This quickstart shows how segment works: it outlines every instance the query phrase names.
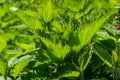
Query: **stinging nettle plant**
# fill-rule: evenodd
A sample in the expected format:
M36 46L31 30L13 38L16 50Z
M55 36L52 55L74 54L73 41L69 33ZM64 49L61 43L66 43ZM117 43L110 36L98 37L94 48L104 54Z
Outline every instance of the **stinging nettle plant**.
M0 74L4 76L5 80L8 78L15 80L19 79L24 80L36 80L34 79L42 80L40 79L47 80L62 80L66 79L77 80L77 79L82 80L97 78L95 76L86 78L87 67L90 67L89 63L90 64L94 63L94 59L93 58L94 56L99 58L101 60L95 59L98 60L104 67L104 65L111 68L113 66L112 57L110 53L109 52L113 50L105 50L101 45L107 41L115 42L114 38L107 38L106 40L103 38L99 37L100 33L96 34L99 30L110 17L115 13L114 9L112 9L113 5L118 1L109 0L107 1L97 0L42 0L37 2L33 2L36 9L37 10L32 10L31 8L24 10L19 10L16 12L11 12L11 14L15 16L16 21L14 22L19 22L16 27L15 25L14 25L8 28L11 30L5 31L10 33L6 34L0 34L0 53L1 57L0 64ZM92 71L97 70L97 68L92 70ZM104 5L108 5L109 6L104 6ZM0 30L3 30L2 27ZM15 34L11 34L14 32ZM13 36L12 38L9 36ZM93 71L93 75L95 74ZM92 65L91 68L89 69L92 69ZM117 59L116 57L115 60Z

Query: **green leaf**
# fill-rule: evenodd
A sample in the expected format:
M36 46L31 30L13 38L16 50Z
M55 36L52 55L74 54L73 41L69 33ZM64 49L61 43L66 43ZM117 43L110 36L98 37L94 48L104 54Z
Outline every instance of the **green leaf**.
M52 22L53 28L52 29L57 32L63 32L63 29L59 21L54 21Z
M72 31L72 26L70 24L65 24L64 27L66 27L66 29L64 29L64 33L63 33L62 38L64 38L65 40L68 40L70 35ZM67 27L66 27L67 26Z
M0 35L0 54L6 46L7 44L6 40Z
M103 43L106 47L107 48L108 48L112 50L114 50L116 46L116 41L112 39L108 38L110 39L102 40L101 43Z
M115 51L112 52L113 56L114 63L117 63L119 57L118 56L117 52Z
M114 12L108 12L99 19L92 22L88 24L89 23L82 25L83 26L79 28L81 29L79 29L77 35L78 33L79 39L80 41L78 42L80 42L79 45L75 45L73 46L73 50L78 51L89 42L95 33L99 30L102 25Z
M117 43L116 42L116 47L112 52L114 64L118 64L120 66L119 62L120 64L120 44L119 39Z
M3 75L5 75L6 69L6 63L4 59L3 60L2 56L0 56L0 73Z
M112 52L116 47L116 38L111 36L106 32L101 32L97 33L98 38L96 38L96 41L106 48L108 51Z
M45 45L48 49L48 54L51 58L51 59L55 60L53 59L57 60L64 60L64 59L70 51L70 49L69 45L66 44L64 47L61 42L57 43L57 44L51 41L46 38L40 37L41 40ZM57 58L58 59L56 59L56 58Z
M53 16L53 11L54 5L51 0L47 0L49 1L46 1L40 5L40 6L38 10L38 15L39 15L41 19L43 19L46 23L52 20Z
M34 42L32 42L29 44L24 43L20 43L16 42L16 46L17 45L23 49L27 50L34 49L36 47Z
M79 12L79 10L83 10L85 6L85 4L89 1L85 0L63 0L62 5L62 6L65 10L69 9L74 12ZM69 4L69 5L68 6L68 4Z
M32 30L33 34L35 30L38 29L42 30L43 28L41 22L38 20L34 18L36 17L32 17L28 15L22 11L17 12L16 14L19 18L20 19L28 26L30 26L28 27Z
M23 72L23 69L27 66L31 59L31 57L27 57L23 59L15 65L13 71L12 69L12 74L11 75L15 78L19 75L22 70Z
M78 59L79 67L80 67L80 71L83 72L86 68L90 61L92 57L92 49L93 49L92 45L90 45L90 49L88 48L82 53L81 54Z
M29 10L25 10L24 13L32 17L36 17L37 13L35 11Z
M101 44L94 44L94 50L96 55L105 63L110 67L112 67L112 57L108 51L106 50L101 46L99 45Z
M69 71L69 72L59 77L59 78L66 77L79 77L80 73L81 72L75 71Z

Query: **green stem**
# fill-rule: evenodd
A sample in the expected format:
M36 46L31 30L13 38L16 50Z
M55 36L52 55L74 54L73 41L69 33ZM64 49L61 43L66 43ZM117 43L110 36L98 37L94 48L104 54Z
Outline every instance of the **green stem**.
M81 80L84 80L84 72L81 72Z
M79 79L80 80L84 80L84 72L80 72Z

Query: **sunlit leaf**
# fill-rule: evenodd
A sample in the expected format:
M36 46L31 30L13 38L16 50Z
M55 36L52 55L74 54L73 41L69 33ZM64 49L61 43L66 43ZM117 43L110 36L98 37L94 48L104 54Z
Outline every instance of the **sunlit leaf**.
M58 60L61 59L59 60L63 60L67 55L70 51L70 49L69 45L66 44L64 47L61 43L57 43L57 44L47 39L41 37L42 42L45 44L49 51L48 53L50 54L48 54L51 58L52 59L58 58Z
M48 21L52 20L53 16L53 11L54 5L51 0L49 0L40 5L39 10L38 8L38 12L41 19L42 18L45 22L50 22Z
M93 23L82 25L83 26L79 29L78 33L79 39L80 41L78 42L80 42L78 46L74 45L73 48L73 50L78 51L80 49L90 41L93 36L100 28L103 23L111 16L114 12L113 13L109 12L108 13L104 15L104 16L97 20L92 22ZM98 23L99 23L99 24L98 25ZM76 49L76 47L77 47L77 48Z
M0 54L6 46L7 44L6 40L0 35Z
M0 73L3 75L7 74L6 73L6 68L7 68L5 60L1 57L3 56L0 56Z
M17 45L22 48L26 50L29 50L35 48L35 43L33 42L29 44L24 43L20 43L16 42L16 46Z
M14 70L13 68L12 73L11 75L15 78L19 75L22 70L27 66L31 59L31 57L29 57L27 58L22 60L14 66Z
M29 26L30 29L34 31L34 30L38 29L42 30L44 28L41 26L41 22L39 20L35 19L36 18L31 16L30 18L29 15L28 15L25 13L21 11L17 12L16 15L28 26ZM33 31L33 33L34 33L34 32Z
M66 77L78 77L80 73L81 72L75 71L71 71L67 73L59 77L59 78Z

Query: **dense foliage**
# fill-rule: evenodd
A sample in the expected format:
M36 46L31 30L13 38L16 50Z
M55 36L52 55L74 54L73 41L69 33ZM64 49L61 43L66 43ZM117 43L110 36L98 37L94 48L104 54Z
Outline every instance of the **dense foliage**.
M0 0L0 80L119 80L120 78L120 33L116 28L117 22L116 24L113 20L115 16L120 16L117 14L117 10L113 7L118 4L118 0Z

